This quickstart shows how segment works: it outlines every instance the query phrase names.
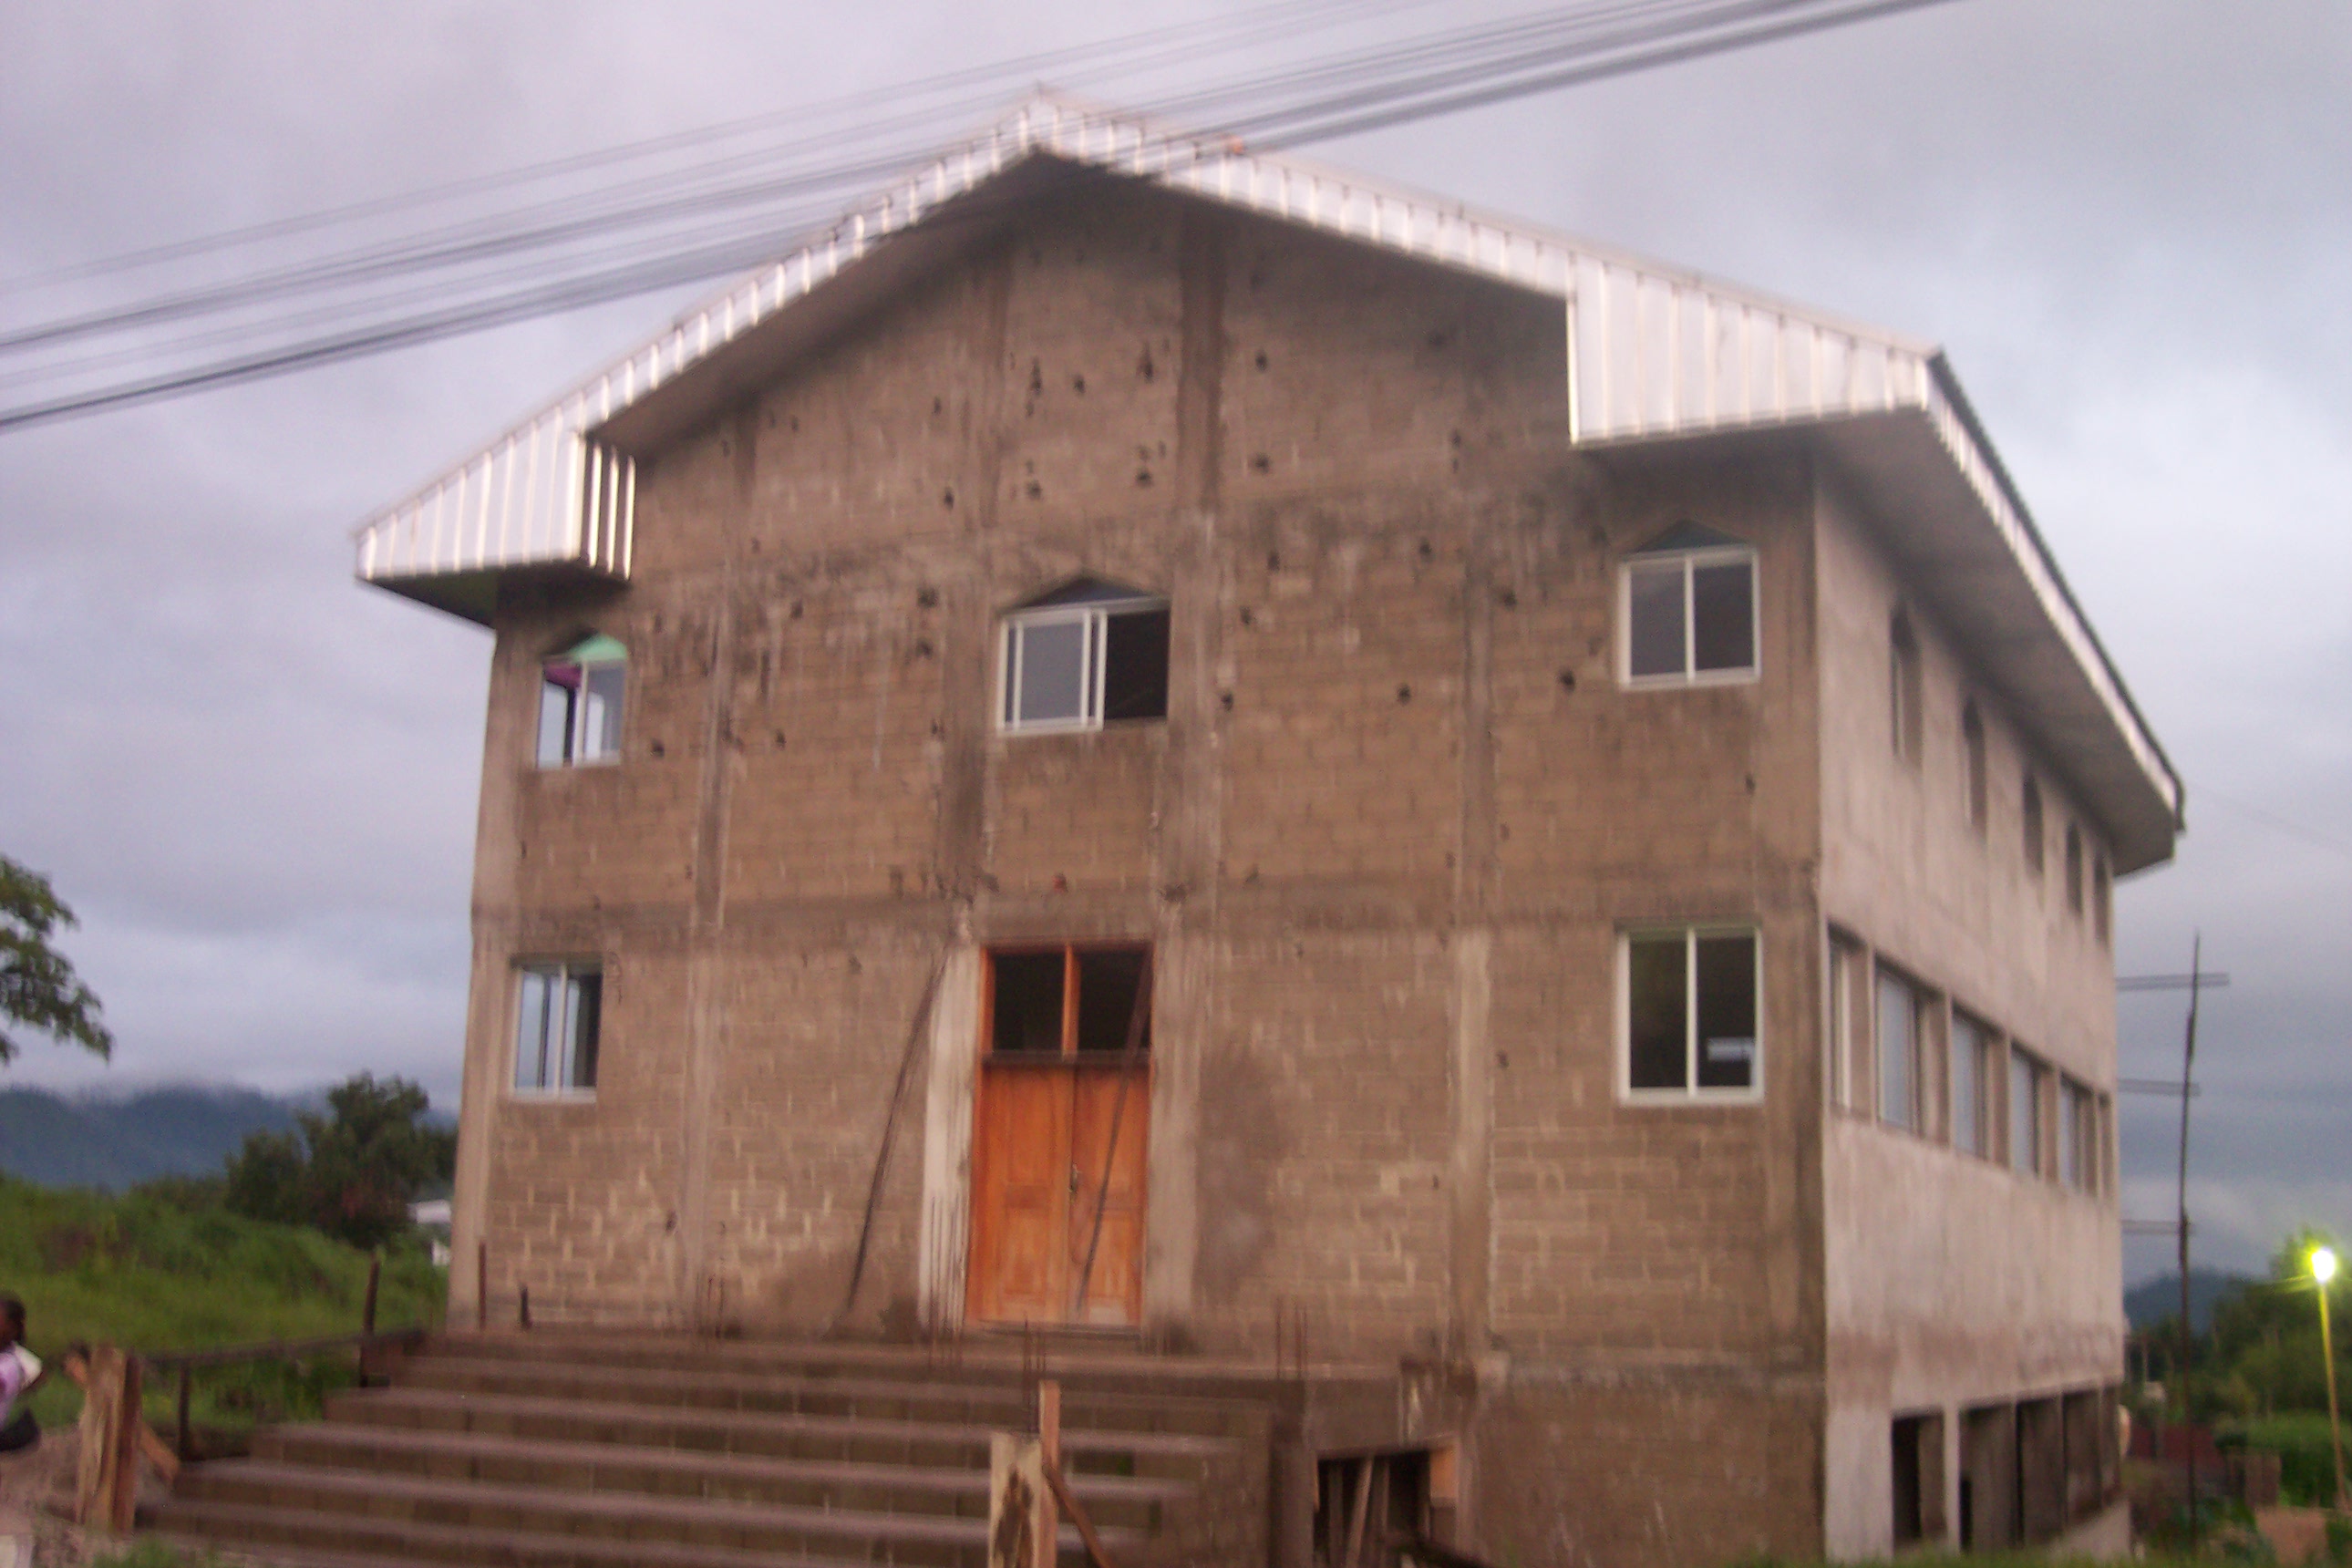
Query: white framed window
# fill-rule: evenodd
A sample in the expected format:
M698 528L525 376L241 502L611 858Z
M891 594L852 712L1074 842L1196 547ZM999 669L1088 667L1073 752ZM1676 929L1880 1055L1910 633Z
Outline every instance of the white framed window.
M579 1095L593 1092L596 1080L602 1005L602 966L594 963L534 962L518 966L517 1026L512 1082L516 1095Z
M619 757L626 679L626 649L615 639L601 633L591 636L541 665L536 756L539 766L548 768L615 761Z
M1001 647L999 725L1005 731L1095 730L1108 722L1164 719L1167 711L1170 615L1167 601L1094 580L1081 580L1005 616Z
M1751 545L1694 523L1683 521L1627 559L1620 577L1621 668L1627 687L1681 686L1754 679L1759 672L1759 592L1756 552Z
M1692 927L1627 931L1620 942L1620 1085L1629 1100L1753 1100L1761 1096L1761 961L1759 935L1750 927Z

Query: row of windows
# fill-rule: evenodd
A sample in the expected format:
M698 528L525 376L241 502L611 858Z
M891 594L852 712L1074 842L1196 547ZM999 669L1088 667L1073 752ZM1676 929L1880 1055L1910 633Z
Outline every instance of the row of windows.
M1170 610L1166 600L1093 579L1080 579L1005 616L999 649L999 725L1007 731L1031 732L1096 729L1109 723L1166 718L1170 668ZM1631 686L1680 685L1752 678L1758 667L1755 555L1750 546L1685 521L1631 557L1622 574L1623 671ZM544 768L612 761L620 754L627 652L615 638L597 633L542 663L536 761Z
M1925 729L1920 645L1906 611L1898 608L1891 617L1888 640L1889 658L1890 734L1895 756L1915 768L1922 764ZM1961 724L1966 809L1969 825L1980 837L1988 832L1990 817L1986 729L1974 700L1964 703ZM2028 771L2021 782L2021 844L2029 874L2038 879L2045 871L2047 832L2042 790L2038 780ZM2069 912L2079 918L2085 912L2084 837L2080 825L2069 822L2063 839L2065 894ZM2095 934L2103 943L2110 939L2112 873L2104 850L2091 852L2089 906Z
M1631 1099L1749 1098L1759 1089L1760 944L1753 929L1708 928L1629 933L1622 942L1620 1088ZM989 954L986 1050L996 1055L1081 1054L1149 1048L1150 952L1142 947L1007 949ZM591 1091L595 1087L603 995L602 967L591 962L534 962L520 966L512 1083L518 1093L556 1095Z
M1857 941L1833 931L1829 943L1827 1072L1830 1100L1836 1107L1949 1145L1957 1151L2087 1193L2111 1192L2113 1118L2111 1099L2063 1073L1985 1020L1890 964L1873 959Z

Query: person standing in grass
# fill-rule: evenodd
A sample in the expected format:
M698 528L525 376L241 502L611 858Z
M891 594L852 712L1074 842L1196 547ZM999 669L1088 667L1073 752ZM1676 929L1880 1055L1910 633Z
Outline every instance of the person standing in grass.
M37 1444L41 1435L29 1407L17 1407L47 1375L38 1360L23 1344L26 1329L26 1308L16 1296L0 1295L0 1455L27 1449Z

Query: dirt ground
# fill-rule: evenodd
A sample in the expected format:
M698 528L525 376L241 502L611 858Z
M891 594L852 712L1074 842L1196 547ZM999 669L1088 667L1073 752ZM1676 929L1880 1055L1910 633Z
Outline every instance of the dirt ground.
M128 1540L87 1534L68 1521L79 1467L79 1436L76 1429L45 1432L41 1441L31 1452L0 1456L0 1543L30 1535L34 1542L33 1568L80 1568L125 1550ZM142 1506L163 1497L163 1483L158 1476L142 1467L141 1493ZM205 1561L231 1568L248 1560L226 1555ZM4 1547L0 1547L0 1564L10 1561Z
M48 1507L53 1500L61 1508L69 1507L79 1458L77 1431L46 1432L39 1444L28 1452L0 1456L0 1540L32 1536L36 1568L81 1568L107 1543L94 1543Z
M2326 1510L2315 1508L2281 1507L2257 1510L2257 1527L2275 1554L2278 1563L2291 1568L2294 1565L2325 1560Z

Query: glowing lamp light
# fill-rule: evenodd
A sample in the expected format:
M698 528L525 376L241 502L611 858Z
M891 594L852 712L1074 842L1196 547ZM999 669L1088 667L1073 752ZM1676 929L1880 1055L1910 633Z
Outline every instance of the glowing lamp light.
M2337 1271L2337 1258L2333 1249L2326 1247L2314 1248L2310 1258L2311 1271L2316 1282L2323 1286L2330 1282Z

